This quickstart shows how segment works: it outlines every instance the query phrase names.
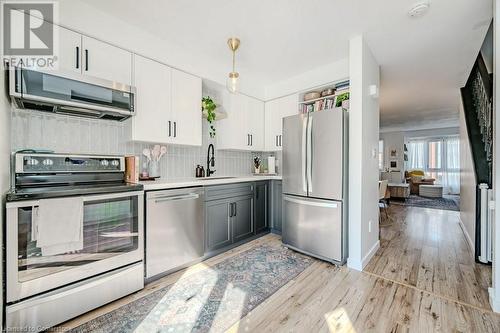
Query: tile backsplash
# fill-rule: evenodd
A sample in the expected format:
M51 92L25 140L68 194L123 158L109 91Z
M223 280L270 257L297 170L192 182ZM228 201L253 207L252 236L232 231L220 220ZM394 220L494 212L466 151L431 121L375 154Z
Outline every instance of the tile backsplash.
M122 122L89 119L24 110L11 110L12 119L11 138L12 151L23 149L46 149L64 153L95 154L130 155L141 156L141 170L144 160L142 153L143 148L151 148L155 143L139 143L131 141L131 124L130 120ZM168 145L166 154L160 162L162 178L175 180L183 178L194 177L196 164L200 164L206 168L207 150L210 143L216 145L214 140L209 138L207 122L204 120L203 133L203 146L196 147ZM216 176L230 176L250 175L253 171L253 156L258 155L265 161L271 153L254 152L216 151ZM278 153L276 157L278 161L278 170L282 154Z

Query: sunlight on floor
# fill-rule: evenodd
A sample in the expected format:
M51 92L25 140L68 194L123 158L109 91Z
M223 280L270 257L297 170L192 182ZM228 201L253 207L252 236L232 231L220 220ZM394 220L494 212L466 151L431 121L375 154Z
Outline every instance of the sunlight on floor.
M224 316L228 316L226 315L231 312L231 316L236 320L240 319L242 315L246 301L247 293L230 283L227 286L220 304L219 308L212 324L212 328L216 331L219 331L225 327L222 325L217 325L220 323L224 323ZM232 309L226 309L229 305ZM239 329L236 327L236 331Z
M352 323L345 309L343 307L330 312L325 314L324 316L329 328L329 332L342 333L356 333Z
M196 265L186 271L162 298L158 301L156 305L144 319L134 332L146 332L157 331L158 327L165 325L171 327L175 327L174 331L191 331L198 318L201 316L203 308L208 300L212 290L218 281L218 273L207 266L203 265ZM203 285L193 285L193 287L185 297L181 298L173 296L185 289L185 279L204 268L206 268L204 275L204 281Z

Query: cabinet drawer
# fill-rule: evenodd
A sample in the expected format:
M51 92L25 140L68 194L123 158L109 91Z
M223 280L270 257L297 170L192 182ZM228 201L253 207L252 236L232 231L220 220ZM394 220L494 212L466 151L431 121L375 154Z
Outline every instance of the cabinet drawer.
M246 183L242 183L223 185L210 186L205 188L206 197L206 201L216 200L220 199L229 198L233 198L236 196L242 196L246 195L253 194L255 184L252 182L248 182Z

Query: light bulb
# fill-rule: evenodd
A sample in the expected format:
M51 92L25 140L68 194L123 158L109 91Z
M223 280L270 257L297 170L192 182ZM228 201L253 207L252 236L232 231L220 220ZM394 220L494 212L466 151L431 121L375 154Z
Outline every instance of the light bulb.
M227 82L227 88L230 93L235 93L238 91L239 85L239 73L235 72L230 72L229 75Z

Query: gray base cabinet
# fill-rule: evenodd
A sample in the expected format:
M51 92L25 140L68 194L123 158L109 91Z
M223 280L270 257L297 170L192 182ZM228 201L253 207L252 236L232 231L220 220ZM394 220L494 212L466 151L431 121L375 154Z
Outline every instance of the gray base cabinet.
M281 233L282 231L282 181L278 180L273 180L271 183L272 190L271 188L272 195L271 204L272 205L271 210L271 226L272 230Z
M256 234L266 230L269 228L268 207L268 200L269 186L267 181L262 182L257 182L255 188L255 232Z
M206 217L206 252L210 252L225 247L243 240L254 235L254 184L243 183L245 184L236 184L207 187L206 192L205 219Z
M231 233L230 202L226 200L218 200L206 203L206 250L213 250L232 244Z
M249 195L249 196L239 198L234 200L233 205L233 209L232 224L233 230L232 234L233 238L233 242L237 242L242 240L253 235L254 231L253 222L253 196Z

